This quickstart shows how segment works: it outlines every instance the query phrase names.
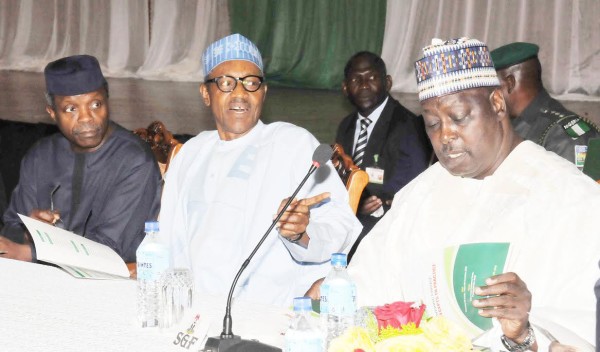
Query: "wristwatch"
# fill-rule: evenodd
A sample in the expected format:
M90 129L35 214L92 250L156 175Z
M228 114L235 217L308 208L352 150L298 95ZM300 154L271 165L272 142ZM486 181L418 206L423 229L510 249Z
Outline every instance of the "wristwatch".
M304 231L300 233L296 235L295 234L293 238L291 237L285 237L288 241L292 243L296 243L300 241L306 232L307 231Z
M532 347L536 340L533 328L528 324L528 333L526 337L523 342L519 344L508 338L504 335L501 336L501 340L506 349L510 352L521 352L528 351Z

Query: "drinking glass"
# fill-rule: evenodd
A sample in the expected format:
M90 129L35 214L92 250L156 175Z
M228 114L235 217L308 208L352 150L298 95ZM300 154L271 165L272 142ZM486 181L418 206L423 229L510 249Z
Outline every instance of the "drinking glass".
M159 294L159 328L169 328L179 323L187 312L189 311L193 304L193 280L191 270L184 268L176 268L166 270L161 279Z

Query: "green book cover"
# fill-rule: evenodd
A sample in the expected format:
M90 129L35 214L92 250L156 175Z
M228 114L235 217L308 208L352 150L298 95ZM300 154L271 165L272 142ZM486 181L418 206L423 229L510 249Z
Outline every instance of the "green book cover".
M456 250L452 267L452 287L457 304L464 315L472 324L485 331L492 327L492 319L483 317L478 314L478 310L471 304L472 300L478 298L474 292L476 286L485 286L485 279L498 274L503 273L509 252L510 243L472 243L450 248L448 249L452 251Z
M600 180L600 138L595 139L590 139L588 145L587 154L585 159L585 163L582 172L595 180Z

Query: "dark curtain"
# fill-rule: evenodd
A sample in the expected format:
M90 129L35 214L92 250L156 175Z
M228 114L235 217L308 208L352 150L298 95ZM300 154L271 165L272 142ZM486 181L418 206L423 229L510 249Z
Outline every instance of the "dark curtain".
M293 87L339 89L343 76L343 68L349 57L356 52L366 50L381 54L385 24L386 8L386 0L229 0L229 12L232 33L240 33L255 42L261 51L264 61L268 84Z

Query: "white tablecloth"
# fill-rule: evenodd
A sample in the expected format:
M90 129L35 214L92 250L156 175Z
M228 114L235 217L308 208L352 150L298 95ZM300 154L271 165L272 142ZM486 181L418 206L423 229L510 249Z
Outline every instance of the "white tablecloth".
M140 328L136 320L136 282L132 280L87 280L74 278L59 268L4 259L0 259L0 351L183 351L197 351L203 347L204 341L198 341L187 349L174 343L179 332L185 332L194 320L196 314L201 315L197 327L203 321L210 325L208 336L220 335L225 305L225 297L195 297L194 308L179 325L171 329ZM247 339L255 339L281 348L290 312L281 308L262 306L236 300L233 306L233 332Z

